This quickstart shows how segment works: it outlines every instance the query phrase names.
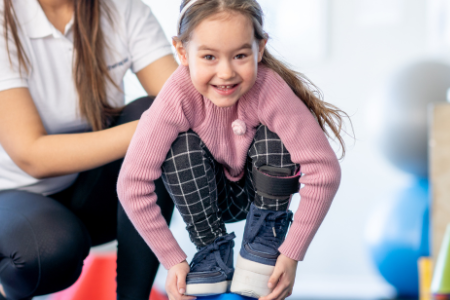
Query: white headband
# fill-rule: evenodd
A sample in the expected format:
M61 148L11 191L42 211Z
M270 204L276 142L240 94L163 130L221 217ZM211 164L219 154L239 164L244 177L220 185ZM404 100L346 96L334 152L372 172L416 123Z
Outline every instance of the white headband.
M184 7L180 13L177 23L177 31L178 35L180 33L181 21L186 11L194 4L199 0L191 0L188 4L184 6Z

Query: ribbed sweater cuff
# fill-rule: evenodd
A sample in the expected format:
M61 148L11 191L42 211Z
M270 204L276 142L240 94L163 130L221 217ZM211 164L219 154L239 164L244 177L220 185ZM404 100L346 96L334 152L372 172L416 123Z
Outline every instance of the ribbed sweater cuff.
M279 248L279 252L288 257L297 261L302 261L310 244L314 234L311 234L311 231L315 232L315 230L308 230L304 228L300 228L303 226L291 226L285 241L283 243Z
M291 246L291 247L285 244L284 244L278 249L280 253L294 260L298 261L302 261L304 258L306 251L306 249L301 249L301 252L299 252L300 249L295 248Z
M180 249L176 251L169 256L169 255L166 256L160 261L164 268L168 270L175 265L180 263L187 259L187 255Z

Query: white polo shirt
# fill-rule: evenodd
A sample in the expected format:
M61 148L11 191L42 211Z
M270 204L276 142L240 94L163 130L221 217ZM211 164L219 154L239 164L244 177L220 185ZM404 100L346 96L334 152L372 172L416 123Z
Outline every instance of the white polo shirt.
M73 77L73 20L66 26L64 35L58 31L48 20L37 0L12 0L20 27L19 36L26 55L30 61L31 73L19 75L17 53L12 39L9 45L12 62L12 68L7 54L2 25L0 27L0 91L20 87L28 88L48 134L74 133L91 130L85 120L80 117L78 106L78 99ZM127 69L137 72L159 58L172 53L171 47L149 7L139 0L106 0L111 4L114 23L112 28L106 18L101 19L103 32L108 45L106 60L111 76L117 85L123 89L123 78ZM23 172L12 160L0 145L0 190L19 189L46 195L58 192L71 185L76 178L77 174L56 177L38 180ZM124 94L110 83L107 88L108 101L114 106L124 105ZM0 11L3 11L3 1L0 1Z

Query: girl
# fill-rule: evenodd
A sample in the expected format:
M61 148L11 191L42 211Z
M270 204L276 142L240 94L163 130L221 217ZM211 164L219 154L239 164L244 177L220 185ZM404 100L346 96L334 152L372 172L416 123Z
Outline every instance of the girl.
M90 247L118 239L117 299L148 300L154 277L158 268L158 261L127 218L117 199L116 183L121 163L142 112L151 105L153 98L145 97L124 106L124 96L120 88L125 72L130 68L135 72L148 94L155 96L168 78L177 67L170 45L150 8L138 0L0 0L0 253L0 299L30 299L35 296L56 292L73 284L80 275L84 258L88 255ZM162 183L158 179L156 189L164 217L169 220L173 210L173 204Z
M166 287L170 299L193 299L192 296L225 293L231 280L231 292L264 299L283 299L291 294L298 261L302 260L311 241L329 208L340 181L340 166L324 134L325 126L330 128L342 144L340 111L319 99L302 76L288 68L269 54L265 46L268 38L262 27L262 11L256 0L184 0L178 26L178 34L173 40L181 65L166 83L153 105L142 117L127 153L119 176L118 187L119 197L132 222L163 264L169 270ZM186 257L162 218L157 205L153 181L161 177L185 222L192 241L199 248L190 265L185 262ZM227 234L224 223L245 219L246 223L243 240L235 270L233 266L233 233ZM289 234L285 237L293 215L288 209L291 194L299 190L299 183L306 185L300 191L301 201Z

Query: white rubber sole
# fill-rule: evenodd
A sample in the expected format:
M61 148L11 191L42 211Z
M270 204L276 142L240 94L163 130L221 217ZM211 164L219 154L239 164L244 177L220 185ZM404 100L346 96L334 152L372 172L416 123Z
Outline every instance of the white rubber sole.
M267 287L268 282L274 270L274 266L271 266L259 263L242 258L239 253L237 260L236 266L230 289L231 292L245 296L256 298L267 296L272 290Z
M222 294L228 292L230 287L231 281L222 281L222 282L207 284L188 284L186 287L186 291L185 295L196 296L207 296L211 295Z

